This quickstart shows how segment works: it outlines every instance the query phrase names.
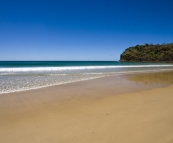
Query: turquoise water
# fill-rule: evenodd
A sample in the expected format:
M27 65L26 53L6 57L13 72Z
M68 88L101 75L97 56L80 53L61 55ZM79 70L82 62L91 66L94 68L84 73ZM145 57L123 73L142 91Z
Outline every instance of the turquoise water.
M141 63L135 62L126 62L110 61L0 61L0 68L7 67L5 68L20 67L64 67L71 66L69 67L76 66L124 66L133 65L131 66L136 65L169 65L171 64L155 63L143 63L139 62Z
M169 70L173 69L173 64L159 63L137 63L110 61L4 61L0 63L0 94L4 93L15 92L26 90L35 89L50 86L63 84L73 82L92 79L111 75L122 74L127 74L135 72L149 72L163 70Z

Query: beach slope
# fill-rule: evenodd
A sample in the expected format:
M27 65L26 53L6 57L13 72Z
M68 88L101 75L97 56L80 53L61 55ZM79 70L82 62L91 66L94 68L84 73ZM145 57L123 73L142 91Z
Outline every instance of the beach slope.
M5 143L50 143L87 143L91 142L98 143L169 143L173 142L173 85L166 86L142 90L141 89L134 91L127 90L127 85L120 86L128 91L126 92L116 92L118 89L115 84L115 77L108 77L104 78L80 82L57 86L36 90L0 95L0 142Z

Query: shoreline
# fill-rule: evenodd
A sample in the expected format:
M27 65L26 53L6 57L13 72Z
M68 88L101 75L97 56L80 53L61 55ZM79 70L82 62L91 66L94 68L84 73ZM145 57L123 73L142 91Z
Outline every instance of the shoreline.
M1 94L0 97L0 142L11 143L9 142L18 143L28 143L32 142L35 143L40 142L44 143L51 142L69 142L76 143L81 142L85 143L92 142L105 143L107 142L112 143L116 142L121 143L134 143L132 142L144 143L148 142L159 143L169 142L173 141L173 128L172 130L173 122L172 123L173 117L172 111L173 107L173 83L164 83L166 82L161 83L156 80L156 82L146 83L141 76L143 76L145 80L151 79L151 75L155 78L156 73L140 74L111 76L90 80L55 86L45 88L14 93L9 93L5 95ZM164 72L162 76L173 76L173 71L169 72ZM160 72L158 76L160 78ZM140 75L139 80L138 75Z
M63 83L52 85L43 86L34 88L25 89L17 91L12 91L1 93L0 94L0 95L13 93L17 93L26 91L37 90L44 88L52 87L54 86L58 86L62 85L75 83L77 82L81 82L85 81L92 80L100 78L109 77L107 76L112 76L127 75L131 75L140 74L151 73L166 72L173 71L173 69L162 69L158 70L149 70L139 71L121 72L117 72L113 74L114 73L109 73L112 75L104 75L99 77L95 77L93 78L80 80L69 82Z

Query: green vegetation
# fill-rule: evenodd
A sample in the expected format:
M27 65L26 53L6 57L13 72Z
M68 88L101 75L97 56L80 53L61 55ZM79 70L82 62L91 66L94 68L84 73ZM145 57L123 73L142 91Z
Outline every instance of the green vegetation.
M161 44L154 45L152 44L138 45L131 47L130 47L123 52L120 57L120 61L129 62L173 62L173 43L169 43L171 44L165 44L159 45Z

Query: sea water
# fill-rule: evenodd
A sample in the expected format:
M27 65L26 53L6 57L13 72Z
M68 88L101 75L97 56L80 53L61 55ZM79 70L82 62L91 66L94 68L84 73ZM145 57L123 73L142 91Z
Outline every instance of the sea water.
M125 63L127 62L107 61L0 61L0 94L13 92L17 92L27 90L34 89L51 86L56 85L64 84L78 81L87 80L107 76L119 74L127 74L137 72L148 72L166 70L173 70L173 64L159 63L139 63L131 62Z

